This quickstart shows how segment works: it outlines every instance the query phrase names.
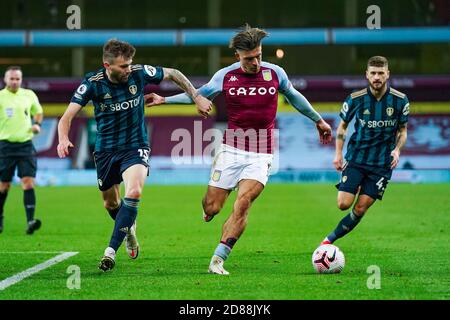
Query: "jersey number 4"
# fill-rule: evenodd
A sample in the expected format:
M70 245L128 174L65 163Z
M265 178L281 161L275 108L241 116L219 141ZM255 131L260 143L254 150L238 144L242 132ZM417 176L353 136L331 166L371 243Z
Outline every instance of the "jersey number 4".
M380 191L384 190L384 186L383 181L384 183L384 177L379 178L381 179L376 183L377 186Z

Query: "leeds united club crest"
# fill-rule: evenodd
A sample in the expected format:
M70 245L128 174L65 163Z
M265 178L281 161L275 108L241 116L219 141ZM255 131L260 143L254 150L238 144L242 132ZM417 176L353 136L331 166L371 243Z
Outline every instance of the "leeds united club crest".
M394 112L394 108L392 107L388 107L386 110L386 112L388 116L392 116Z
M135 93L136 95L137 90L137 86L135 85L131 85L129 88L130 93L134 95Z

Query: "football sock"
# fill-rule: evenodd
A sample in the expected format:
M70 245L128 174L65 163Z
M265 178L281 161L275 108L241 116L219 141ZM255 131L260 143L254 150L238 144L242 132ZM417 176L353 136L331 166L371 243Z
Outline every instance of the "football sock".
M0 226L2 226L3 220L3 210L5 202L7 197L8 191L3 191L5 192L0 192Z
M357 224L361 221L362 217L357 216L352 210L349 214L344 217L338 224L335 230L327 236L327 239L332 243L334 242L348 233L353 229L355 228Z
M236 238L229 238L225 241L221 241L216 248L214 255L221 257L224 261L226 260L231 252L232 249L237 240Z
M224 244L223 243L219 243L219 244L216 248L214 254L215 255L220 257L224 260L226 260L231 251L231 248Z
M104 255L109 257L113 259L115 259L116 253L114 249L110 247L109 247L105 249L105 251Z
M123 241L129 228L132 226L136 218L139 201L139 199L124 198L121 206L118 212L115 220L115 224L112 236L110 242L109 247L113 248L116 252L119 247Z
M31 222L34 219L35 207L36 200L34 188L26 190L24 190L24 195L23 199L26 213L27 221L27 222Z
M116 217L122 205L122 201L121 201L118 206L119 207L117 207L113 209L107 209L107 210L109 214L113 220L116 220Z

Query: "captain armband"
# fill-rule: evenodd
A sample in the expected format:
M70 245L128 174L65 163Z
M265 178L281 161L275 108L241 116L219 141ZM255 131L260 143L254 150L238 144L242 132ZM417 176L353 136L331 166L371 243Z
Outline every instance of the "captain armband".
M344 134L337 134L336 138L340 140L341 140L345 141L346 137L346 135Z

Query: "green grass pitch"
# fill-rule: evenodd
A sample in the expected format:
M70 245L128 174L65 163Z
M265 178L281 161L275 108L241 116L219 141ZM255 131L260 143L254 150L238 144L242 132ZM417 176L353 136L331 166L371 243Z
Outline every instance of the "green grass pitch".
M22 201L22 191L17 187L11 189L5 208L5 230L0 236L0 281L54 257L57 252L75 251L80 253L0 291L0 299L194 299L258 299L277 300L332 299L450 299L450 243L449 239L450 215L450 184L409 185L391 183L382 201L375 204L354 232L336 242L346 256L346 266L341 274L319 275L314 273L311 263L312 252L345 213L335 208L336 190L332 184L268 185L251 209L247 229L236 245L225 266L230 273L227 278L206 273L210 258L219 240L222 226L231 209L235 194L231 196L222 212L209 223L202 222L200 202L206 186L146 186L138 216L138 234L141 250L138 260L129 260L122 245L118 253L115 270L108 273L99 272L97 265L110 238L113 222L103 208L100 194L96 187L37 187L37 216L43 220L43 227L32 236L25 235L25 217ZM67 283L71 274L66 271L73 265L79 266L81 283L79 289L68 289ZM368 272L368 266L377 265L381 270L380 289L369 289L367 284L373 274Z

